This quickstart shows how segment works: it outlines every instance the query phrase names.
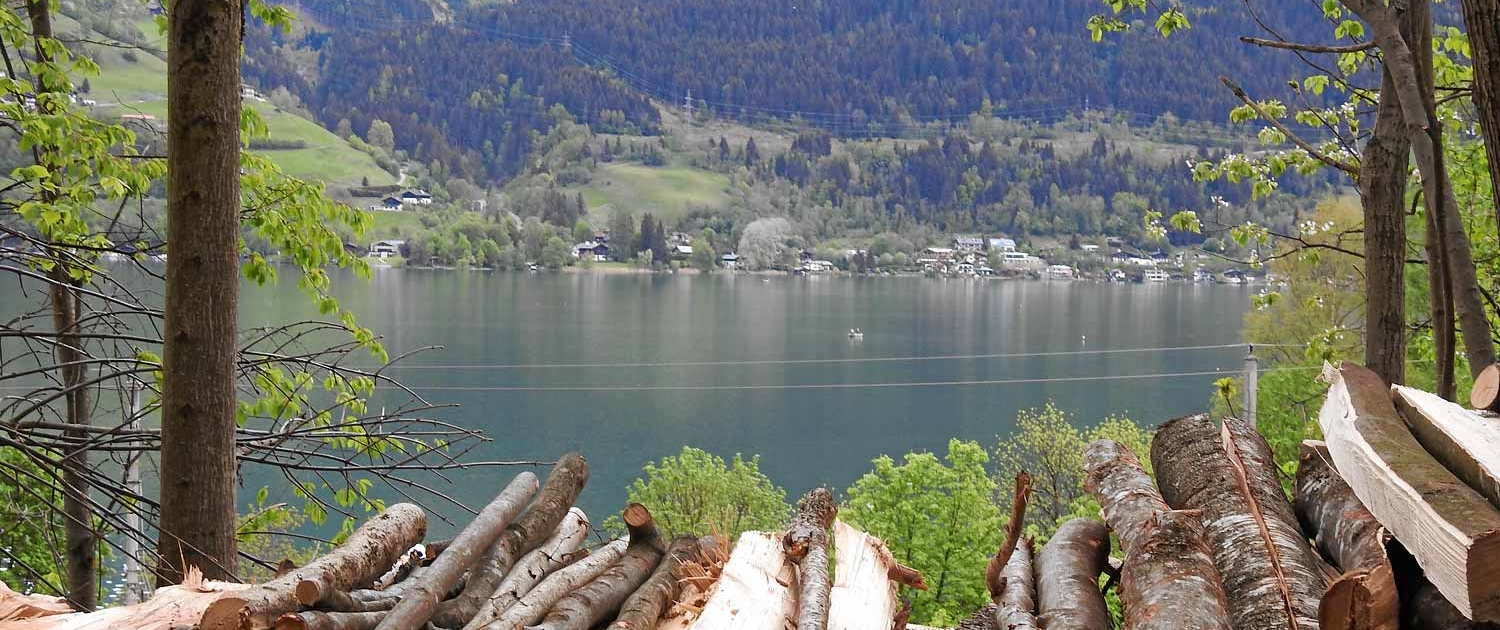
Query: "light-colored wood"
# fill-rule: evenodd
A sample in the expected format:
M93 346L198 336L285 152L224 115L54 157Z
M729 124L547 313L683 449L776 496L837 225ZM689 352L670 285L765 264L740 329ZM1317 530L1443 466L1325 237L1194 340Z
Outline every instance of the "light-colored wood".
M1500 403L1500 364L1493 364L1488 366L1475 378L1470 397L1471 406L1477 409L1496 411Z
M696 630L782 630L795 624L795 597L789 587L795 580L791 565L786 561L780 537L773 532L745 532L741 536L707 605L691 627Z
M38 594L24 595L11 590L4 582L0 582L0 621L28 619L70 613L74 611L65 598Z
M1455 476L1423 449L1395 410L1389 389L1373 372L1348 362L1330 376L1331 386L1318 418L1335 468L1365 506L1411 552L1435 586L1459 611L1477 621L1500 621L1500 511Z
M551 574L513 605L503 611L496 620L485 626L485 630L516 630L541 621L556 602L575 590L585 585L606 571L625 554L628 543L624 540L615 540L592 554Z
M1494 505L1500 506L1500 418L1471 411L1431 393L1403 386L1393 386L1393 390L1398 408L1415 436L1422 446L1460 479L1476 490Z
M44 616L21 620L10 619L0 622L0 630L166 630L195 624L209 605L218 600L238 594L252 587L248 585L213 581L161 588L146 601L130 606L103 609L90 613L75 613ZM5 597L0 597L0 606L4 605Z
M522 557L502 581L494 594L482 604L478 614L465 626L463 630L478 630L499 617L502 612L517 602L539 584L546 576L567 564L589 534L589 522L584 512L576 507L570 509L555 533L542 546Z
M887 630L891 625L898 607L894 585L887 577L894 560L883 540L862 532L840 521L835 521L833 528L836 558L833 584L828 619L828 630Z

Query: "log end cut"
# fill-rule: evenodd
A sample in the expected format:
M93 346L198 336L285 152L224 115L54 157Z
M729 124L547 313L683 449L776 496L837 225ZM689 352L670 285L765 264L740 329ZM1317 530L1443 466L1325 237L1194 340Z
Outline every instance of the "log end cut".
M1473 408L1494 411L1500 411L1500 389L1500 364L1492 364L1482 370L1474 382L1470 396L1470 403Z

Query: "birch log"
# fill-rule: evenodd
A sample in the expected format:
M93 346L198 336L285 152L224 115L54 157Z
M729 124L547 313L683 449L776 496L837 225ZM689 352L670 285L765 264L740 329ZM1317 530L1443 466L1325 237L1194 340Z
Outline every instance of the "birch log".
M1427 453L1400 418L1393 405L1389 388L1371 371L1346 361L1338 371L1329 370L1330 389L1318 419L1334 466L1368 510L1412 553L1428 578L1461 613L1478 621L1500 621L1500 512Z
M568 564L589 534L589 523L585 514L576 507L570 510L554 534L541 546L522 557L505 577L490 598L483 603L478 613L464 626L464 630L478 630L498 618L501 612L513 605L529 592L549 574Z
M1253 426L1238 419L1226 419L1223 426L1205 414L1176 419L1160 427L1152 443L1152 459L1158 483L1166 503L1176 509L1201 510L1206 538L1222 580L1232 624L1237 630L1251 630L1317 627L1318 607L1331 571L1310 547L1285 496L1270 448Z
M1393 386L1396 405L1419 443L1457 477L1482 495L1493 505L1500 506L1500 417L1473 412L1433 394L1408 387Z
M693 630L782 630L787 627L794 627L795 597L786 585L793 581L779 536L766 532L745 532L740 537L706 606L692 626Z
M589 555L551 574L513 605L506 609L491 623L485 626L483 630L517 630L542 620L557 601L601 575L623 556L628 544L623 540L616 540Z
M683 562L696 558L699 552L699 541L694 535L683 535L674 539L651 576L624 602L616 619L608 626L609 630L652 630L675 600L682 587L680 570Z
M828 630L888 630L899 608L893 583L888 577L895 560L881 539L860 531L840 521L835 521L833 527L835 548L837 555L835 575L831 591L827 626Z
M1400 624L1399 597L1391 564L1385 550L1389 535L1362 504L1332 466L1325 443L1305 440L1301 447L1295 482L1295 508L1304 530L1343 573L1324 594L1319 611L1320 627L1324 630L1396 630Z
M799 586L797 630L825 630L827 626L830 588L829 575L828 533L837 513L837 507L830 492L825 488L815 488L800 500L790 526L783 539L787 557L798 564Z
M1108 440L1096 440L1085 449L1086 489L1099 501L1107 523L1119 539L1124 556L1120 579L1120 594L1126 630L1148 630L1156 628L1180 628L1186 630L1230 630L1226 597L1203 532L1203 526L1196 513L1170 510L1135 454L1122 444Z
M533 505L518 519L511 523L477 563L462 593L458 596L442 603L432 617L433 624L446 628L461 628L476 615L485 601L498 589L499 584L521 555L539 546L555 531L576 500L588 480L589 470L586 460L578 453L567 453L555 464Z
M464 572L474 566L479 557L501 534L536 492L538 481L533 473L522 472L456 536L452 544L434 560L420 582L413 587L377 626L377 630L417 630L429 621L441 597L463 577Z
M1064 523L1040 551L1036 560L1037 589L1039 617L1044 627L1080 630L1109 630L1111 622L1105 599L1098 586L1098 578L1107 561L1109 549L1109 534L1105 525L1091 519L1077 518Z
M1027 537L1016 544L1009 558L1000 573L1001 591L996 599L995 622L999 630L1041 630L1036 614L1035 585L1033 566L1032 541Z
M315 596L330 591L345 591L370 584L410 548L421 541L426 531L426 514L420 507L406 503L392 505L378 515L368 520L341 545L329 553L276 579L214 602L205 609L199 625L203 630L256 629L269 628L281 614L299 610L298 591L312 591Z
M21 596L0 585L0 629L9 630L172 630L193 625L213 602L221 598L230 597L255 587L226 582L194 580L190 577L184 584L157 589L150 599L134 605L100 609L92 613L72 612L58 614L50 600L33 596Z
M646 581L662 558L664 551L654 520L648 509L636 502L627 507L622 516L629 530L630 540L624 556L613 566L587 584L559 600L543 620L535 626L527 626L539 630L588 630L617 612L625 600Z

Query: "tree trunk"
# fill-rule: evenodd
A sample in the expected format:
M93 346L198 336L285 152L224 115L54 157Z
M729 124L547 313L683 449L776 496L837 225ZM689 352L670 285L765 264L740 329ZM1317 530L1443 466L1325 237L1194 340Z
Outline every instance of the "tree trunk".
M462 593L457 597L442 603L431 619L439 627L456 628L465 626L496 591L500 583L520 556L540 545L555 532L581 492L589 477L589 468L585 459L577 453L569 453L562 456L554 466L535 502L523 515L508 527L487 551L474 568Z
M494 621L485 626L483 630L518 630L542 620L557 602L601 575L622 558L628 546L625 540L616 540L584 558L551 574L513 605L503 611Z
M1099 501L1107 523L1117 536L1124 554L1120 585L1125 629L1181 628L1203 630L1229 630L1228 604L1221 579L1204 536L1203 524L1195 513L1170 510L1134 453L1120 443L1098 439L1085 448L1086 488Z
M179 0L170 4L168 43L168 230L171 240L166 267L161 406L160 497L157 585L180 583L187 566L199 567L207 579L233 579L236 556L235 368L240 196L240 61L243 20L240 0Z
M1013 486L1013 497L1010 517L1006 524L1005 535L1000 548L996 555L990 559L985 572L985 583L992 600L998 602L1005 585L1005 580L1002 574L1021 538L1027 504L1031 489L1031 476L1023 470L1016 474Z
M1389 383L1404 383L1406 351L1405 280L1406 231L1405 222L1405 196L1410 158L1410 140L1406 134L1401 108L1389 71L1384 71L1379 105L1373 132L1363 151L1358 187L1363 210L1366 302L1365 315L1365 365Z
M1436 380L1435 388L1439 396L1452 400L1456 391L1456 333L1453 312L1453 298L1452 283L1449 276L1450 266L1438 237L1439 233L1433 214L1429 210L1426 214L1426 232L1424 236L1424 248L1426 253L1429 284L1430 323L1433 333Z
M503 611L516 603L550 574L577 558L579 549L589 533L589 523L585 514L577 507L571 508L556 532L541 546L522 557L505 577L490 598L484 602L479 612L464 626L464 630L478 630L496 619Z
M789 529L783 539L787 557L798 563L799 587L798 630L823 630L827 629L829 600L831 585L829 580L828 531L832 526L837 513L837 507L830 492L825 488L815 488L800 500Z
M1035 581L1032 555L1032 541L1028 538L1016 545L1010 557L1001 571L1001 592L996 600L995 619L998 630L1040 630L1041 626L1036 616Z
M685 534L674 539L653 574L624 602L616 619L608 626L609 630L653 630L662 616L675 600L681 588L680 569L683 562L697 557L699 546L697 537Z
M1304 539L1294 513L1283 492L1270 448L1254 427L1238 419L1225 419L1226 431L1206 414L1176 419L1160 427L1152 443L1152 460L1161 492L1168 505L1179 510L1201 510L1206 537L1222 579L1232 626L1238 630L1280 629L1290 626L1316 627L1319 603L1330 572Z
M1386 556L1385 545L1390 536L1364 506L1334 469L1325 444L1306 440L1301 446L1299 466L1295 482L1296 510L1304 530L1344 573L1324 596L1320 609L1320 625L1323 630L1396 630L1399 626L1399 598L1390 561Z
M422 538L426 531L426 515L419 507L405 502L390 506L356 530L345 543L329 553L279 578L218 601L208 607L199 624L203 630L219 630L269 627L279 615L299 609L299 595L314 590L323 593L346 590L369 583L406 550Z
M664 552L662 543L650 512L641 504L632 504L623 512L623 519L629 529L629 545L623 557L614 565L583 587L574 591L556 603L548 614L536 628L542 630L588 630L619 610L622 603L645 582L661 559Z
M1098 586L1098 577L1107 563L1109 548L1109 533L1104 524L1090 519L1078 518L1065 522L1042 548L1036 559L1037 591L1040 617L1043 627L1083 630L1108 630L1111 626L1111 618L1103 595Z
M1500 226L1500 0L1460 0L1471 48L1474 83L1473 98L1483 132L1494 199L1496 223Z
M531 472L522 472L467 526L462 530L452 543L430 566L420 582L414 585L377 627L381 630L416 630L428 622L441 599L478 560L483 550L488 548L505 530L508 524L522 511L537 489L538 481Z
M93 525L94 516L89 497L90 485L84 471L89 470L89 451L86 447L68 450L59 464L62 470L67 587L67 598L73 607L85 612L94 610L98 604L98 537ZM91 423L88 389L83 386L86 376L79 325L81 307L75 281L69 275L69 252L60 249L49 253L54 266L50 274L49 294L56 337L54 353L62 386L68 390L64 398L67 424L86 425ZM31 25L35 54L39 63L52 63L52 54L41 42L54 38L49 1L31 0L25 3ZM36 94L59 91L57 87L48 85L42 73L34 73ZM39 164L46 165L48 153L57 151L57 147L38 147L33 149ZM56 192L44 189L38 194L45 204L57 202ZM68 430L66 437L83 441L90 437L88 433Z

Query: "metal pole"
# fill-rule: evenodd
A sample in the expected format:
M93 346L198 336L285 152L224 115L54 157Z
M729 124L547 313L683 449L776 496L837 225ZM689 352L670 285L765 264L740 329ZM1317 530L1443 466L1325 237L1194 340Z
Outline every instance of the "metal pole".
M1256 426L1257 408L1256 404L1258 391L1258 360L1253 353L1253 345L1249 345L1249 352L1245 358L1244 391L1244 401L1243 406L1245 419L1249 422L1251 426Z
M143 589L142 573L139 558L141 553L138 533L141 529L141 520L138 505L127 508L126 520L129 530L124 541L125 571L124 605L132 605L141 601ZM140 453L132 453L126 467L125 484L128 492L138 497L142 492L139 465ZM139 384L133 379L127 379L128 403L129 417L128 430L133 432L139 429L139 413L138 400Z

